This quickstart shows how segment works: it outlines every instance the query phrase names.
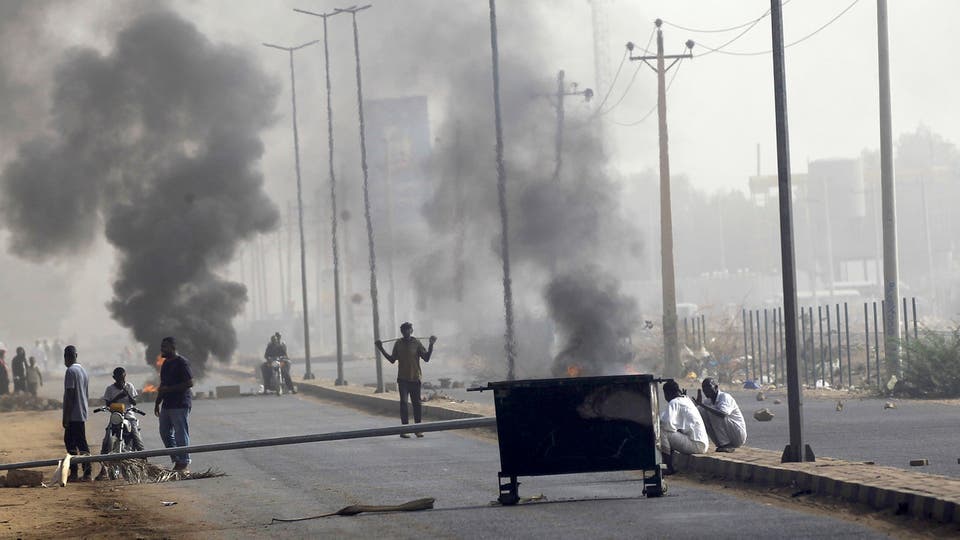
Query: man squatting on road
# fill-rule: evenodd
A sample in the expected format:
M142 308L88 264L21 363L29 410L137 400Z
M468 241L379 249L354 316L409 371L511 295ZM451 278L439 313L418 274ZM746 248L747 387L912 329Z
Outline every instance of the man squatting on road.
M706 453L708 446L708 437L703 420L693 401L682 393L677 382L672 379L663 384L663 394L668 403L667 408L661 413L660 426L661 431L660 448L664 463L667 467L666 474L673 474L672 451L684 454L701 454Z
M706 378L702 383L702 393L706 396L706 400L702 399L698 392L696 403L702 414L708 436L715 443L717 452L732 452L743 445L746 440L746 430L744 418L740 409L734 398L728 393L720 391L717 383L711 378Z
M397 381L400 399L401 424L408 424L409 420L406 399L409 394L412 405L415 424L421 423L421 379L422 375L419 360L423 359L425 363L430 360L436 340L436 336L429 336L429 348L425 349L420 341L412 335L414 326L409 322L404 322L399 329L403 337L395 341L392 354L388 354L384 349L382 341L378 340L374 343L386 359L392 363L398 362L398 372ZM399 435L404 438L410 438L408 433ZM423 437L423 433L417 432L416 437Z

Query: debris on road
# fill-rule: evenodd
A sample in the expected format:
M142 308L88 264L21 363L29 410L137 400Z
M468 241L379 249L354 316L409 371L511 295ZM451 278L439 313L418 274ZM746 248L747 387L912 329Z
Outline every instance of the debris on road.
M24 487L40 487L43 482L43 474L39 471L15 469L9 471L2 485L9 488Z
M836 412L840 412L843 410L844 406L844 401L842 400L838 400L835 408Z
M782 404L782 400L780 399L775 399L773 402L773 404L777 405Z
M361 513L380 512L413 511L418 511L434 508L435 498L421 498L400 505L384 506L362 505L351 505L343 508L335 512L308 517L287 519L281 518L272 518L271 523L280 522L295 522L334 516L350 516L357 515Z
M113 466L119 469L119 477L132 484L152 483L209 478L225 476L221 471L211 468L199 473L166 469L158 465L152 464L143 459L125 459Z
M884 410L889 409L898 409L897 404L891 401L886 401L883 406Z
M763 401L766 399L764 393L761 391L757 393L756 398L757 401Z
M0 396L0 412L60 410L62 408L62 404L59 400L43 398L24 393L18 393L14 394L7 394Z
M909 464L911 465L909 466L925 466L929 465L929 463L927 459L916 459L914 460L910 460Z
M770 411L766 407L756 411L753 416L758 421L764 422L769 421L773 419L775 415Z
M161 504L164 506L172 506L177 504L177 502L175 501L161 501Z

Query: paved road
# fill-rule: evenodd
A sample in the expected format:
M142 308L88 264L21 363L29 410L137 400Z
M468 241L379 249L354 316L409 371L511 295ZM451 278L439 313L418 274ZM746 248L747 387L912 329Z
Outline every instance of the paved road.
M204 519L220 528L216 534L226 538L282 537L299 538L362 537L421 538L425 537L474 538L549 537L553 538L700 537L696 523L726 524L737 529L723 529L711 537L779 537L789 533L790 538L879 538L877 532L843 521L769 506L702 489L675 486L663 499L644 499L640 494L642 487L634 473L615 473L522 479L521 496L544 493L550 501L507 508L489 505L496 495L499 454L494 441L462 433L428 433L424 439L381 438L196 455L192 470L215 466L228 473L227 477L176 484L176 489L199 491L211 502ZM191 420L194 443L384 426L397 422L393 418L378 417L300 396L263 396L197 402ZM267 525L273 516L297 517L332 511L350 504L394 504L422 497L436 497L436 510L426 512L339 517L288 524ZM158 445L154 420L145 423L147 446Z
M873 461L878 464L955 477L960 476L960 407L929 402L908 400L895 402L899 408L884 410L884 399L844 400L843 411L836 412L836 399L804 399L804 438L817 455L856 461ZM780 451L789 442L788 415L785 393L768 392L764 402L756 401L756 391L735 391L735 395L747 420L749 446ZM771 422L757 422L752 417L753 412L765 406L776 414ZM913 459L928 459L931 465L923 467L911 467L908 462ZM780 398L784 403L773 405L774 398Z

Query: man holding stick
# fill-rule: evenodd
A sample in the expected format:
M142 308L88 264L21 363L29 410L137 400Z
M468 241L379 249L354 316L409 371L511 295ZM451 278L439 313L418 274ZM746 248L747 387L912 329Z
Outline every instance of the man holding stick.
M397 382L400 395L401 424L408 424L407 395L409 395L412 405L415 424L421 423L421 375L420 358L426 363L430 360L436 340L436 336L429 336L429 348L425 349L419 339L412 336L413 332L413 324L405 321L399 328L403 337L395 340L392 354L388 354L383 347L383 342L378 339L375 343L383 356L391 363L398 362L398 373ZM410 438L408 433L399 435L403 438ZM423 433L417 432L416 437L423 437Z

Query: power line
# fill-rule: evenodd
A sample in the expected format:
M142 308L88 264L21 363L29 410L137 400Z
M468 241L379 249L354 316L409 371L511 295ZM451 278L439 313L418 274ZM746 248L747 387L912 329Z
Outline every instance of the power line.
M619 122L615 120L608 120L613 124L624 127L630 127L638 125L648 119L657 109L656 103L645 115L638 120L629 123ZM666 92L669 92L683 62L681 59L676 66L676 69L671 76L666 88Z
M769 9L756 18L735 26L725 28L713 29L699 29L682 26L664 20L663 23L674 28L696 33L724 33L740 29L753 24L769 15L770 11ZM786 5L792 0L784 0L781 5Z
M597 107L596 111L593 116L595 117L605 113L600 112L609 98L616 83L629 53L629 49L625 49L619 66L618 67L612 82L609 86L605 95ZM648 37L648 40L643 50L649 54L649 47L655 33L655 29L653 29ZM636 76L636 70L631 79L630 85L631 85ZM618 105L623 99L622 95L619 101L618 99ZM629 90L629 84L628 86L627 90Z
M785 49L803 42L819 33L831 25L853 8L860 0L852 0L854 1L836 15L818 28L806 35L785 45ZM738 51L727 51L721 50L733 41L732 40L716 48L712 48L701 43L696 44L708 50L708 52L697 56L700 57L710 54L714 52L734 56L757 56L769 54L773 51L771 50L744 52Z

